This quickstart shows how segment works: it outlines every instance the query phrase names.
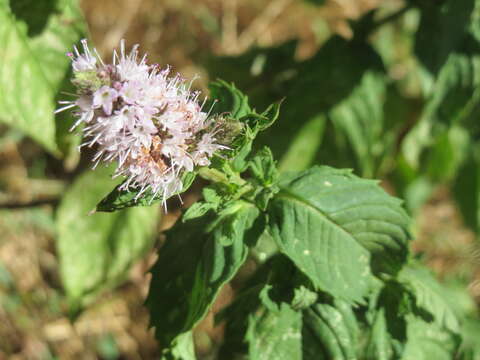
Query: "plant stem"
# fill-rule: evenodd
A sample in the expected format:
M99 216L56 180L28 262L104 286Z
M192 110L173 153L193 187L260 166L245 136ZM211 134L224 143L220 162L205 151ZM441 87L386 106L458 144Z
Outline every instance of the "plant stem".
M236 194L235 198L239 198L252 190L253 190L253 186L245 180L241 178L238 174L233 174L230 176L228 176L224 173L216 169L205 167L201 167L198 172L199 176L208 181L215 183L225 184L226 185L235 184L241 187L240 191Z

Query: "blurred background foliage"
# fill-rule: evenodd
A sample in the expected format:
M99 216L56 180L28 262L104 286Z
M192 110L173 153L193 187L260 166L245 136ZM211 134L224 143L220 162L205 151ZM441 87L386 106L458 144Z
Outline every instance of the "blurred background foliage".
M270 145L282 171L301 170L316 163L352 168L360 176L380 179L388 192L403 198L414 219L413 231L417 239L412 245L419 259L428 264L445 284L463 322L462 358L480 360L480 324L477 319L480 296L480 249L477 241L480 230L480 131L478 119L480 108L480 1L470 0L161 0L0 0L0 358L19 359L157 359L160 350L148 328L148 315L142 306L148 286L147 270L154 260L152 248L162 245L160 231L171 226L181 211L199 197L200 182L183 197L184 205L174 199L169 205L170 213L162 215L158 207L129 209L111 214L88 214L99 200L115 185L107 169L89 170L91 154L75 151L80 139L67 131L72 124L70 114L53 115L58 101L69 93L69 60L64 54L83 37L90 37L101 55L107 59L123 37L130 44L139 43L151 62L170 65L185 77L201 76L195 85L206 92L208 81L219 78L234 82L260 111L271 102L284 98L280 120L257 143ZM195 331L196 351L202 359L211 359L222 343L224 328L213 326L213 314L234 298L238 283L252 271L253 264L248 261L238 278L224 288L213 310Z

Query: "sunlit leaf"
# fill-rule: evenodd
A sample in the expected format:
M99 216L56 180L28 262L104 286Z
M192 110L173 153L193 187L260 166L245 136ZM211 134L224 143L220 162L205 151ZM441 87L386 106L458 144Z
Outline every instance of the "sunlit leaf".
M398 199L388 196L374 181L360 179L347 170L338 170L327 167L315 167L302 173L288 177L280 184L280 191L271 202L268 210L270 218L270 231L283 253L289 257L311 280L319 289L350 301L360 301L369 291L371 273L394 273L400 269L407 256L408 228L409 220Z
M159 211L158 206L129 209L114 214L88 213L94 209L97 201L112 184L110 176L112 170L100 168L95 171L89 171L79 177L65 194L58 209L57 220L57 228L58 232L57 247L60 260L60 268L63 286L73 305L81 305L88 302L100 292L117 284L125 278L129 269L150 247L154 241L155 227L158 219Z
M282 303L278 309L270 309L263 306L253 314L249 315L248 327L246 336L246 340L249 345L249 359L256 360L291 360L302 359L302 352L301 347L302 343L301 334L301 313L293 310L286 304Z
M21 130L35 140L49 151L58 155L59 151L56 141L56 130L54 111L58 106L55 102L58 93L69 68L70 59L64 54L79 39L86 29L77 2L73 0L46 1L20 0L10 1L0 0L0 68L4 69L0 73L0 121Z

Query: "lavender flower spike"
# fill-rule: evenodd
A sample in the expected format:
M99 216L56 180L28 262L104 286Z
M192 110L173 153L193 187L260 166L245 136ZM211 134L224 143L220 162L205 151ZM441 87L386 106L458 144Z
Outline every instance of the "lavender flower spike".
M149 189L154 196L161 195L165 204L166 199L182 190L181 178L184 173L193 170L195 166L209 166L212 153L225 147L219 144L215 138L216 126L198 101L199 93L190 91L190 84L178 76L170 76L170 68L161 69L156 65L150 66L146 64L146 56L138 57L138 45L134 46L129 55L125 51L125 44L123 40L120 45L120 53L114 52L112 64L104 64L95 49L91 52L85 40L82 40L83 54L76 49L67 55L71 57L74 76L73 82L76 86L78 98L71 101L61 101L62 107L57 112L74 107L77 121L74 127L83 123L83 133L85 141L81 146L96 146L98 150L93 159L95 166L100 162L118 162L114 176L123 176L127 179L123 184L121 190L135 188L140 190L137 196L141 196Z

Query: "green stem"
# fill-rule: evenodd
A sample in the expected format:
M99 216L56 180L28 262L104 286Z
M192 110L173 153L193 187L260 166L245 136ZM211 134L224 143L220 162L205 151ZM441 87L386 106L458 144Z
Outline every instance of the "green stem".
M222 172L218 170L211 168L205 167L201 167L198 171L198 175L209 182L229 184L233 182ZM246 181L244 180L239 177L237 177L241 180L242 184ZM234 182L237 183L237 181Z
M240 191L236 194L236 198L240 198L247 193L253 190L255 188L249 183L243 179L237 174L233 174L229 177L222 172L216 169L205 167L203 167L198 170L198 175L202 178L208 181L215 183L219 183L227 185L235 184L241 187Z

